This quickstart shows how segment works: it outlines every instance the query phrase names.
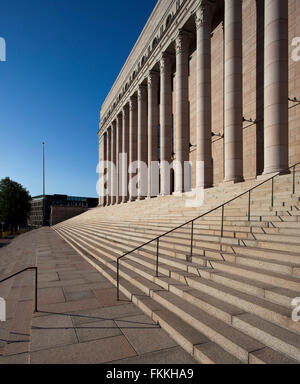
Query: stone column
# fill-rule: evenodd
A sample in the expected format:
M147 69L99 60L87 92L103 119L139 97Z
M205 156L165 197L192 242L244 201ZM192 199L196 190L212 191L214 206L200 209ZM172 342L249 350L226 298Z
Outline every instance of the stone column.
M137 105L137 100L136 96L131 96L129 104L129 166L135 162L137 161L137 124L138 126L137 110L138 106ZM132 184L129 188L129 201L133 201L137 198L135 197L133 191L133 186ZM128 176L131 177L135 177L132 174Z
M286 173L289 164L288 155L288 5L289 1L275 0L265 0L265 73L264 96L264 104L265 108L264 115L264 155L265 161L264 174L279 172Z
M111 127L109 127L106 132L106 159L108 163L107 164L109 167L109 163L111 160ZM106 171L108 175L107 182L107 191L106 195L107 203L108 206L111 205L111 169Z
M128 177L129 155L129 109L127 104L123 109L122 112L122 151L123 156L122 159L122 189L121 187L122 195L122 202L125 203L128 201Z
M155 187L154 182L159 183L159 180L152 180L154 174L155 168L152 162L158 162L158 131L159 119L158 96L159 73L155 71L150 71L148 78L148 197L155 197L159 192L155 193Z
M107 162L107 133L104 133L102 137L103 143L103 157L104 165L106 168ZM107 183L104 183L103 188L104 197L103 198L103 205L106 206L107 206L107 193L105 193L105 184ZM105 171L105 174L107 174L107 168Z
M111 130L111 205L114 205L116 202L116 120L112 123Z
M116 121L116 204L120 204L122 200L121 193L121 187L122 179L121 181L122 171L122 165L120 162L120 155L122 151L122 135L123 137L122 130L122 115L118 115Z
M160 131L160 149L161 171L161 195L165 196L170 194L171 175L169 167L167 165L172 163L172 57L165 53L163 53L160 62Z
M143 168L145 163L147 165L148 155L148 147L147 138L148 132L147 125L148 127L147 120L147 85L140 84L138 90L138 159L139 167ZM146 198L147 190L147 175L143 175L143 178L141 170L139 171L138 182L139 188L138 199Z
M103 161L103 137L99 136L99 169L98 167L99 175L99 193L98 200L99 200L98 204L101 208L103 205L103 190L104 192L103 182L100 181L103 175L103 169L102 165Z
M196 12L197 46L197 154L196 177L196 184L197 188L207 188L212 186L213 182L212 157L212 138L211 134L212 130L212 124L211 77L211 11L210 6L207 1L202 0Z
M243 180L243 89L243 76L242 53L242 0L226 0L225 3L225 83L225 93L224 97L225 107L225 181L239 182Z
M175 192L179 193L184 192L184 163L189 160L189 139L190 135L189 130L189 95L188 93L189 89L188 85L189 65L189 54L190 34L182 30L180 30L176 40L176 87L175 91L176 95L176 140L175 144L176 158L177 165L175 171Z

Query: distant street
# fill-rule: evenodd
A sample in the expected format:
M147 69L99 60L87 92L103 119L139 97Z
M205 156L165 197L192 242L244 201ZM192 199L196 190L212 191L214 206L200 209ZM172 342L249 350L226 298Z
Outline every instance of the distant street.
M14 237L12 236L8 236L8 237L1 239L0 237L0 248L1 248L9 244L10 244Z

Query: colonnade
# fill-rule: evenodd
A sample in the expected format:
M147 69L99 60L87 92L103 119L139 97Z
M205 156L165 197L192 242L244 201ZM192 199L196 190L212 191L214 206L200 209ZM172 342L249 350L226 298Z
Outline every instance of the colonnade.
M189 58L191 41L195 38L192 34L184 29L179 29L174 37L174 55L164 52L160 52L159 67L151 70L124 104L119 113L100 136L100 160L111 160L116 166L116 171L111 172L107 194L102 200L102 205L111 205L157 195L153 187L152 168L148 166L148 176L144 186L142 180L138 175L137 182L139 189L138 197L134 196L134 184L128 185L128 175L123 176L119 169L135 162L148 164L161 161L159 195L166 195L170 193L170 171L167 165L175 159L181 166L175 168L175 192L184 192L184 163L189 161L190 148L189 117ZM264 142L264 173L283 172L288 168L288 2L280 0L265 0L265 27ZM243 0L224 0L224 124L225 182L238 182L243 180ZM212 106L213 98L211 88L211 39L213 10L209 1L199 1L195 12L197 62L196 67L196 115L197 158L196 177L196 188L210 188L213 183L212 146ZM172 111L172 69L175 64L176 77L174 91L175 111ZM175 141L172 149L172 113L175 120ZM119 161L120 152L128 154Z

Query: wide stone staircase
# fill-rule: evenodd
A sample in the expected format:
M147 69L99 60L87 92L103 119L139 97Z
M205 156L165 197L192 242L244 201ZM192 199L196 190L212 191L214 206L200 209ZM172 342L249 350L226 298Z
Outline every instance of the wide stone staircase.
M300 362L300 323L292 320L292 301L300 295L300 173L298 169L295 173L275 177L273 182L262 178L238 184L221 185L205 191L203 206L191 207L191 195L161 197L102 208L94 209L53 227L56 232L111 282L117 286L117 258L200 215L206 214L192 223L187 224L132 252L120 260L120 291L162 327L187 351L200 363L267 363L284 364ZM221 208L208 212L254 187L251 194L247 193ZM157 272L157 253L158 257L158 277ZM293 192L293 177L295 187Z

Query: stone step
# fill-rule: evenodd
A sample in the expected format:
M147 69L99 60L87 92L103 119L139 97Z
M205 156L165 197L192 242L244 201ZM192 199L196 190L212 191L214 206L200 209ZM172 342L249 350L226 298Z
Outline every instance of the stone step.
M120 283L120 290L142 310L161 326L173 339L196 359L199 363L222 364L240 364L241 361L224 350L219 346L211 341L205 336L175 315L159 305L151 298L145 295L143 291L139 291L136 287L132 286L128 281ZM115 284L116 277L112 272L108 272L106 267L99 261L92 260L83 252L84 257L88 261L100 272L111 281ZM82 253L79 248L68 240L67 240L76 250L78 252ZM133 276L134 280L137 281L136 277Z
M258 364L275 364L279 365L292 364L300 364L295 360L291 359L280 353L270 348L266 347L266 348L260 350L252 353L250 355L249 363L257 365Z
M171 312L173 312L177 316L196 329L204 333L210 340L219 345L228 352L245 363L248 363L249 359L249 354L256 350L261 349L265 346L251 337L245 337L244 333L237 330L203 311L170 292L164 291L152 292L152 297L160 304L167 308Z
M300 360L300 336L295 333L286 330L260 318L259 318L252 314L246 313L234 317L233 322L233 326L237 327L245 333L253 337L255 334L255 338L261 342L266 344L270 347L288 356L289 357L298 361Z
M292 307L288 308L271 302L265 298L261 298L245 293L243 293L237 290L220 284L213 281L210 281L196 277L187 277L186 280L189 286L214 298L234 306L245 312L248 312L256 315L264 319L281 326L287 329L300 331L300 325L292 321L291 317ZM182 297L188 296L190 292L184 293Z
M232 263L224 262L220 262L216 260L210 259L206 259L210 261L210 265L217 270L221 270L232 273L232 271L238 274L245 273L246 278L250 274L251 277L260 281L264 280L266 276L265 272L260 269L246 266L244 265L235 265ZM296 290L300 283L300 280L290 278L277 273L273 273L270 276L271 272L270 270L267 274L271 281L277 282L272 285L280 284L280 287L289 289ZM114 244L104 243L102 238L102 248L106 244L108 250L118 249ZM262 263L262 260L257 260L248 258L244 258L244 264L246 263L245 260L247 260L249 264L255 261L260 265L259 263ZM100 246L99 240L93 240L89 237L90 241L92 241L98 246ZM193 266L190 267L189 271L194 271ZM276 263L271 264L275 270ZM155 243L152 247L149 244L150 249L155 247ZM85 234L86 238L90 235ZM202 263L203 266L208 265ZM239 258L240 262L243 259ZM266 266L268 261L265 261ZM247 268L245 270L240 268ZM119 254L122 254L121 250ZM146 252L146 250L143 251Z
M224 345L228 354L228 349L234 353L232 354L238 354L238 357L244 359L243 362L248 362L249 358L249 349L252 349L252 345L258 346L257 342L253 339L245 338L244 334L232 328L226 329L226 325L202 311L201 312L192 305L185 302L181 302L184 309L178 306L178 297L169 292L162 291L156 290L158 291L151 291L151 294L154 299L159 302L163 301L164 306L174 312L174 305L176 309L175 313L183 320L187 322L185 318L193 319L193 321L189 321L188 324L193 324L193 328L198 328L205 329L206 333L211 335L210 339L213 341L218 340L222 346ZM172 295L170 300L168 295ZM167 302L165 300L167 294ZM155 319L155 314L152 318ZM174 317L174 314L170 315Z
M256 233L263 234L291 235L295 237L300 234L300 224L295 228L281 228L270 226L269 222L262 222L258 225L252 226L252 222L247 222L246 225L237 227L237 225L231 224L224 221L224 235L229 237L242 237L242 234L247 237ZM107 228L119 230L123 230L125 229L130 232L132 231L142 233L151 233L160 234L163 230L167 231L170 227L164 226L158 226L155 228L150 224L135 225L129 221L125 221L121 223L117 222L116 223L112 222L108 223L105 221L98 221L87 223L80 223L80 225L89 228ZM194 223L195 232L200 231L205 231L205 233L209 233L215 235L220 235L221 230L219 222L215 224L203 223L200 221ZM190 233L190 229L183 227L182 232Z
M261 264L261 267L267 269L271 268L274 272L280 270L281 266L283 266L282 273L293 274L293 265L288 263L300 264L300 258L297 254L293 255L288 255L285 263L280 263L280 260L284 260L284 254L280 253L276 253L272 250L268 250L262 253L260 248L256 247L254 254L251 253L252 247L241 247L233 246L234 251L236 255L245 255L253 258L250 259L248 258L236 258L235 262L245 263L249 265L257 265ZM152 238L152 236L144 237L145 236L140 237L136 235L137 236L131 239L133 248L147 241ZM90 230L90 231L98 235L105 236L105 232L102 228L102 232ZM118 237L116 237L117 241L120 238L128 238L128 234L120 235L118 232ZM110 238L114 238L113 235L114 231L107 231L107 236ZM190 247L190 240L185 240L186 244ZM255 254L260 257L265 260L261 260L255 257ZM136 239L139 240L139 243L132 242ZM295 266L296 276L299 272ZM195 253L197 253L197 247L195 247ZM88 235L89 233L88 231L84 232ZM185 249L188 253L189 248ZM218 249L218 246L215 246L215 249ZM213 239L217 240L218 236ZM164 237L164 245L166 241ZM273 262L274 265L269 265ZM173 246L176 243L172 243ZM182 249L185 250L184 246ZM165 247L168 245L167 243Z
M222 300L222 294L227 290L228 296L227 303L234 305L238 302L243 304L238 306L244 310L248 307L251 307L251 311L269 320L272 319L279 324L288 328L291 326L295 327L297 325L293 322L292 324L290 319L291 311L283 307L267 302L267 300L255 298L245 294L239 294L239 292L235 290L226 288L225 286L220 286L219 296L216 296L216 292L210 287L218 284L211 282L211 283L203 282L204 286L206 285L210 290L205 292L206 294L210 293ZM122 260L122 264L126 265L137 273L141 273L143 277L152 279L156 267L155 262L155 254L153 253L147 258L134 253L126 258L134 262L132 263ZM177 269L170 269L170 265L173 265L168 262L168 258L160 257L159 273L164 274L166 276L171 276L172 272L178 273ZM201 268L199 269L192 265L193 268L189 268L183 264L182 267L178 265L180 270L199 276L199 270L201 272ZM195 287L194 279L199 277L191 277L187 279L188 283L191 279L190 285ZM161 283L156 278L155 282ZM200 278L200 286L202 280Z
M146 241L162 234L162 232L158 230L157 231L138 228L134 229L126 227L126 232L123 227L104 225L90 225L72 226L75 228L87 229L96 234L100 231L106 230L109 233L117 233L121 237L130 237L134 236L141 239L141 242ZM278 241L284 239L284 236L276 236L278 233L272 233L266 234L266 228L261 229L261 233L253 231L246 227L247 231L243 232L229 231L224 230L224 236L225 238L261 240L272 240L274 236L274 241ZM214 231L199 228L195 224L194 233L194 238L196 239L206 235L216 239L220 237L220 230ZM191 234L191 229L186 227L176 231L165 237L166 238L171 237L180 238L189 243ZM295 244L299 242L299 237L297 235L287 237ZM206 237L206 239L210 239L210 237Z
M268 284L282 288L288 289L300 292L300 279L288 276L283 275L278 273L268 271L268 272L257 268L246 266L238 265L231 263L224 262L212 260L210 262L213 268L218 271L227 272L233 274L262 282L268 281Z
M246 256L240 257L236 255L233 256L227 255L231 257L230 261L243 265L246 265L263 268L269 271L279 271L282 273L290 274L293 269L291 264L290 266L286 263L281 263L277 261L260 259L245 257ZM183 261L170 258L168 255L174 256L174 253L170 252L166 247L160 247L160 255L159 255L161 262L166 262L171 265L176 266L184 270L193 271L197 271L197 266L207 266L211 258L207 258L195 257L193 258L194 264L186 262L186 254L181 254L181 258ZM150 257L155 257L155 249L156 245L155 243L146 247L145 247L138 252L141 256L142 255ZM110 242L105 243L102 237L101 241L101 245L107 244L108 248L112 250L117 248L113 243L111 246ZM95 237L93 238L95 239L94 243L100 246L100 242L99 238ZM92 240L89 233L85 233L86 237ZM226 253L222 253L223 257L228 260ZM179 253L177 252L176 256L179 257ZM79 234L81 232L76 232Z
M294 291L282 288L278 288L271 285L266 282L262 282L224 272L214 271L215 272L209 276L211 280L231 288L233 288L245 293L248 293L255 296L266 298L271 302L282 305L290 309L293 298L297 297L298 293Z

